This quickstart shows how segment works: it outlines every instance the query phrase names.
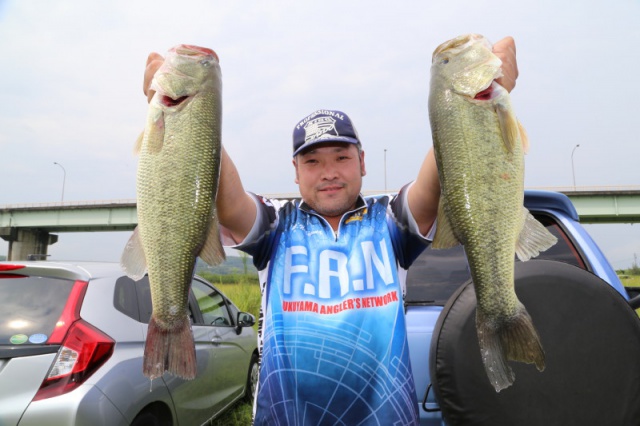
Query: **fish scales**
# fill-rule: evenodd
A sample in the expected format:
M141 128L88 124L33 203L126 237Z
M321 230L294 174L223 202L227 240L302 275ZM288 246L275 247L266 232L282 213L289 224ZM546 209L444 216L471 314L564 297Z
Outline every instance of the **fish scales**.
M219 162L219 147L214 147L213 141L217 139L213 130L219 126L208 112L214 110L211 99L204 97L191 101L179 115L165 115L165 135L167 139L160 153L155 154L145 153L141 155L138 172L138 217L143 226L139 229L143 247L158 247L162 249L148 257L149 276L154 278L152 297L154 307L164 314L157 319L168 325L176 321L177 314L182 321L186 312L186 295L190 285L195 258L203 245L211 216L214 191L217 187L217 178L211 165ZM191 133L180 130L190 127L191 120L198 124ZM176 166L190 163L190 167ZM172 313L176 306L180 312ZM177 280L181 285L174 285Z
M441 122L438 126L440 134L437 153L442 172L442 196L446 201L444 207L446 216L455 218L458 238L465 248L474 280L478 282L490 282L498 277L509 283L513 282L513 251L523 219L521 212L523 201L523 155L521 145L517 144L512 154L506 151L499 128L496 124L495 111L480 107L461 113L466 109L468 101L460 97L449 100L449 111L434 110L434 120ZM493 311L513 312L516 305L515 293L509 292L502 296L496 290L503 286L480 286L477 296L482 299L478 306ZM441 153L451 151L462 153L455 156L446 156ZM497 226L486 226L493 221ZM477 190L482 186L486 190ZM444 113L444 117L437 116Z
M515 378L506 360L534 363L539 370L544 370L544 352L538 335L526 310L514 292L514 256L527 260L552 246L557 240L523 208L524 192L524 152L527 145L526 135L515 117L508 92L494 81L500 76L500 60L492 53L490 44L484 37L472 34L460 36L441 45L434 51L429 102L429 113L441 189L437 228L433 248L448 248L460 244L464 245L477 298L476 323L482 359L491 384L498 391L511 385Z
M143 365L143 373L153 379L167 372L191 380L196 374L195 349L188 314L188 297L197 255L213 266L224 259L224 250L221 246L215 209L221 150L221 79L217 56L211 50L194 46L180 45L169 50L164 63L153 78L152 89L157 90L150 103L145 130L138 142L140 157L137 174L137 203L138 225L126 247L121 260L124 269L131 278L140 279L148 271L153 309L147 336Z

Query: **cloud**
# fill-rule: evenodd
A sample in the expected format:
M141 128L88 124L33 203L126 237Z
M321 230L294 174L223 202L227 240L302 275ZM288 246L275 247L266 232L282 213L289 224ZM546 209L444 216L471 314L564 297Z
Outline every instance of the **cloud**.
M144 65L149 51L165 52L179 42L212 47L220 55L224 82L223 140L241 173L246 188L263 193L296 192L290 160L292 125L301 117L318 108L341 108L351 115L365 143L368 174L364 182L366 190L381 190L384 184L384 149L387 153L388 187L394 189L415 178L424 154L431 145L427 108L430 56L436 45L463 32L480 32L494 41L511 34L517 42L520 77L513 95L515 110L530 135L531 149L527 159L526 186L567 186L572 184L572 148L579 143L574 159L577 185L638 185L636 162L640 152L635 125L640 87L635 74L638 67L635 40L640 39L640 29L635 22L640 10L640 4L628 0L601 5L577 0L562 2L547 0L518 4L505 0L436 2L413 0L399 2L354 0L316 3L287 0L230 2L221 0L139 1L118 0L34 2L0 0L0 50L3 66L0 88L4 100L0 105L0 182L12 182L0 191L0 204L57 201L61 187L61 171L52 163L57 160L67 169L65 199L75 200L134 197L136 159L130 150L144 123L147 105L141 90ZM65 247L62 237L55 250Z

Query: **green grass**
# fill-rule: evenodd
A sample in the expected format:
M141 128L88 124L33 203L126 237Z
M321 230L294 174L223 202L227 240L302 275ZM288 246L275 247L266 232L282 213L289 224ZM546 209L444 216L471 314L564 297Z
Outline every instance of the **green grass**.
M225 276L210 276L206 273L201 273L200 275L211 282L230 299L236 304L241 311L248 312L258 318L261 300L260 287L259 289L258 280L256 275L233 274L233 279L229 279L229 275ZM222 416L212 421L211 426L246 426L251 425L253 408L251 404L243 401L237 403L223 414ZM253 327L257 329L257 324Z
M247 426L251 425L252 417L252 407L249 403L243 402L239 402L232 407L220 417L212 421L211 426Z
M225 283L214 283L218 289L222 291L228 298L232 300L241 311L253 314L257 321L261 303L260 287L257 283L253 283L242 280L241 281L233 284Z
M619 276L622 282L625 287L640 287L640 275L621 275Z
M625 288L640 288L640 275L636 274L632 274L624 273L626 271L619 271L619 277L622 283ZM640 317L640 308L635 311Z

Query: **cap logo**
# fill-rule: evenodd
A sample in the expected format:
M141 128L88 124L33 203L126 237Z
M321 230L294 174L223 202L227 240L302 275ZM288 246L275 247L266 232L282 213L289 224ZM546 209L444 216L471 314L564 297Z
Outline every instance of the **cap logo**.
M305 143L311 140L320 138L324 135L329 132L333 132L332 135L339 136L336 129L335 124L336 120L330 117L323 116L313 119L306 123L304 127L305 133Z
M293 156L297 155L302 151L318 143L324 143L333 141L337 143L356 144L360 143L355 128L347 115L339 111L327 110L318 110L298 122L293 131Z

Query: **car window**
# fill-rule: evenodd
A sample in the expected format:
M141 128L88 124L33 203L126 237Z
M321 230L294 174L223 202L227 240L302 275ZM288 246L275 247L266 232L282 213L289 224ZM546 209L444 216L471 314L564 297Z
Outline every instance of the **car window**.
M148 276L144 277L138 281L133 280L127 276L121 276L116 281L114 293L114 307L121 312L130 317L143 323L148 324L150 320L152 312L152 306L150 286Z
M569 238L566 232L551 217L544 215L536 215L535 217L558 239L557 243L549 249L541 253L535 259L541 259L557 261L568 263L583 269L587 269L580 253L576 250L576 246L574 244Z
M463 247L459 246L450 249L436 250L429 247L418 257L408 271L407 276L407 291L405 302L409 304L423 304L444 305L449 298L459 287L470 279L470 273ZM561 227L552 217L545 215L533 215L559 240L554 246L539 255L536 259L543 259L564 262L586 269L585 264L575 246Z
M114 307L121 312L135 320L148 323L148 317L146 321L141 321L140 308L136 288L136 283L130 278L126 276L122 276L116 280L116 283L114 293Z
M240 311L239 310L233 303L227 299L226 302L227 302L227 306L230 312L231 316L232 319L236 319Z
M231 319L224 297L212 287L198 280L194 280L192 283L192 290L203 318L203 325L229 326L233 325Z
M0 345L32 345L45 343L53 331L60 317L74 284L72 280L44 277L0 276Z
M407 292L405 301L409 303L416 303L444 305L451 295L464 283L470 279L470 274L463 246L457 246L449 249L436 250L429 247L417 258L409 269L407 275Z
M152 306L152 302L150 284L148 276L146 276L139 280L135 282L136 291L138 298L138 302L140 313L140 321L148 324L150 320L153 308Z
M130 317L145 324L149 324L153 309L150 284L148 275L137 281L135 281L126 276L122 276L116 282L114 294L114 305L116 309ZM192 324L197 323L191 310L191 306L187 305L187 313ZM193 284L198 283L194 279Z

